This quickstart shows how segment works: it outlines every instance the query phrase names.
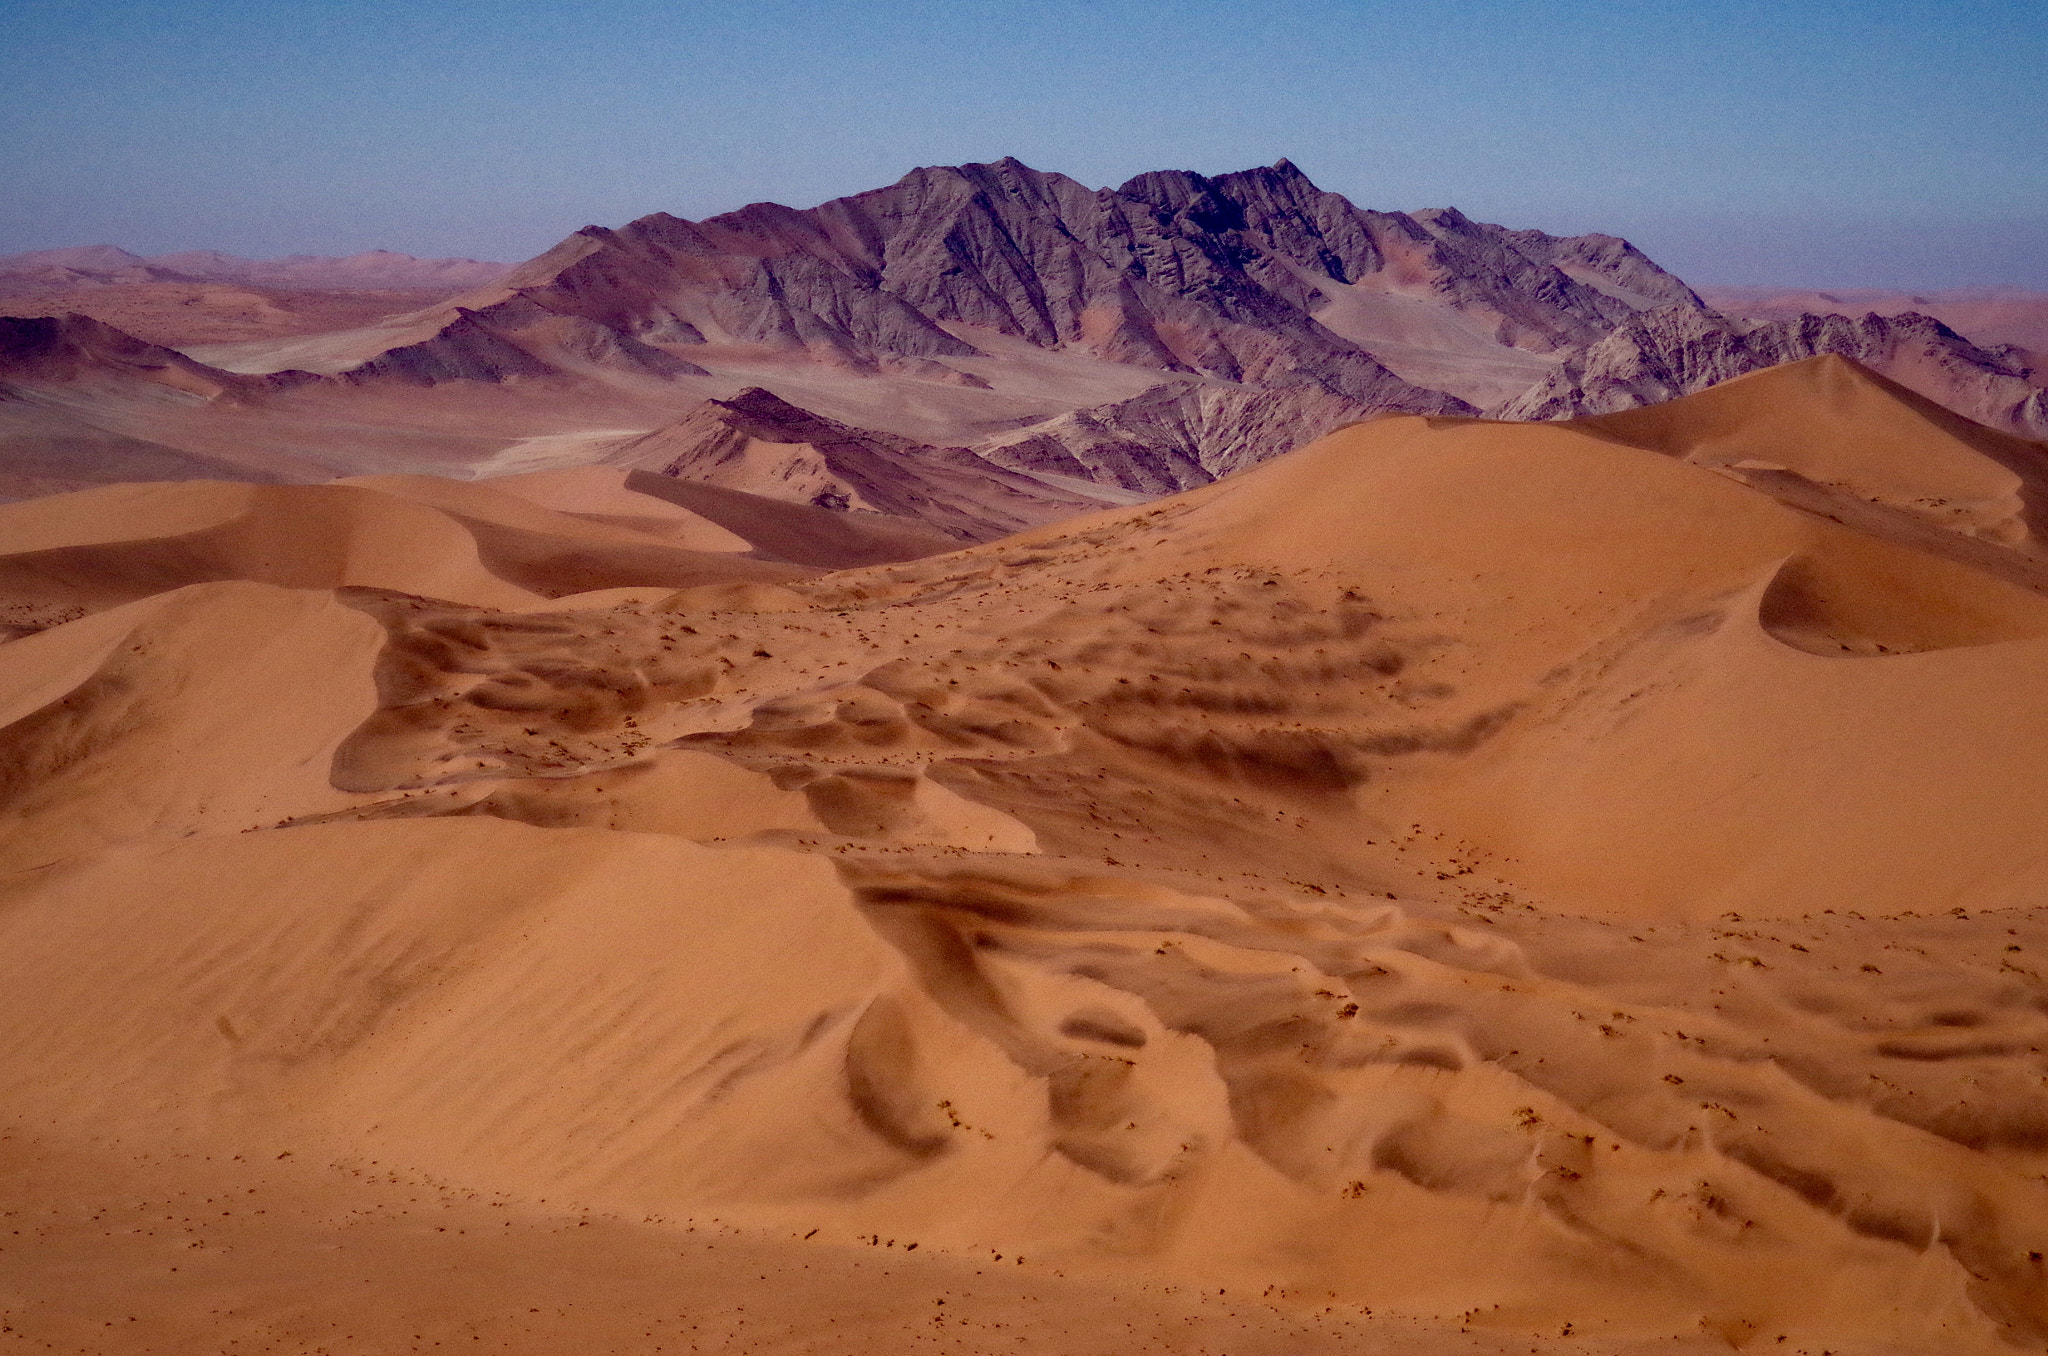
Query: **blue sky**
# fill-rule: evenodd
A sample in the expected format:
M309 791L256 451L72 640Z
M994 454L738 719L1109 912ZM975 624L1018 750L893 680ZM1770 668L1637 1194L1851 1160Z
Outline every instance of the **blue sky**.
M207 247L256 256L372 249L509 259L530 256L585 222L615 224L658 209L699 217L765 198L801 206L890 182L912 167L1012 156L1102 186L1154 167L1221 172L1290 156L1321 184L1374 208L1455 205L1477 218L1561 232L1612 230L1695 282L1936 287L2012 284L2048 288L2048 10L2040 0L1972 4L1838 3L1340 3L1335 0L897 0L893 3L462 0L11 0L0 64L6 193L0 200L0 252L107 241L143 253Z

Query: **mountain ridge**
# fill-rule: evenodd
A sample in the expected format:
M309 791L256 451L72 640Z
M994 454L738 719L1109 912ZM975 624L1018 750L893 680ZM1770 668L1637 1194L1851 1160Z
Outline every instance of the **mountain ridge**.
M1975 420L2036 440L2048 434L2041 373L2023 351L1977 345L1923 316L1749 319L1722 314L1626 240L1601 233L1565 237L1478 222L1454 208L1380 212L1318 187L1290 161L1218 175L1156 170L1101 189L1011 159L913 170L893 184L803 209L761 202L695 222L658 211L617 227L585 226L539 255L455 293L345 329L183 345L142 385L134 363L94 374L0 361L0 394L205 457L267 439L333 471L493 475L602 458L619 437L666 429L701 403L760 389L813 417L932 450L969 449L990 468L1099 484L1117 493L1169 494L1265 459L1342 423L1383 413L1563 419L1671 398L1764 366L1829 353L1851 357ZM91 246L45 261L108 268L140 257ZM187 379L184 404L167 424L162 381L174 367Z
M270 259L254 259L205 248L143 256L116 246L102 244L24 252L0 257L0 287L30 283L45 286L144 281L212 281L283 284L311 287L426 288L475 286L505 273L511 265L459 257L426 258L378 248L346 256L296 254Z

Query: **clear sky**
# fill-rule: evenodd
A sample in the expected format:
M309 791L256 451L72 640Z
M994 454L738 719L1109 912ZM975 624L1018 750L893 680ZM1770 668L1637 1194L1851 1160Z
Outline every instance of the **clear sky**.
M617 224L657 209L699 217L765 199L801 206L891 182L913 166L1015 157L1099 187L1154 167L1223 172L1285 157L1362 205L1399 210L1451 204L1480 219L1565 232L1624 233L1693 283L2048 287L2048 5L2044 0L1553 3L1326 0L584 0L8 0L0 35L1 253L104 241L142 253L205 247L254 256L389 248L416 254L522 259L585 223Z

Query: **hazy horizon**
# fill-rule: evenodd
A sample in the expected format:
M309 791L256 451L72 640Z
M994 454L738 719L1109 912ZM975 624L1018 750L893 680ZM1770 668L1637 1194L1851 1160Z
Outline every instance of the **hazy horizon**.
M498 4L208 0L175 8L130 0L86 10L31 0L0 63L10 124L9 199L0 209L0 254L107 242L144 255L206 248L255 258L372 250L518 261L588 223L615 225L656 210L700 218L764 200L800 207L889 184L914 167L1014 157L1098 187L1169 167L1215 174L1290 157L1321 186L1374 209L1456 206L1476 219L1561 233L1621 234L1695 285L1939 288L2048 285L2048 137L2036 113L2048 88L2048 42L2030 4L2006 2L1955 15L1904 4L1723 3L1630 12L1513 0L1449 7L1278 0L1250 10L1209 1L1057 0L1024 13L991 3L812 4L751 0L716 7L610 0L569 13L529 0Z

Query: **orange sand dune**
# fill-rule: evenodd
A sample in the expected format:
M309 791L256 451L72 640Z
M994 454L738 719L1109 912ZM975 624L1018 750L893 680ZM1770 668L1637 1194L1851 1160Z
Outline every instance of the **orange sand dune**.
M2038 537L2048 516L2048 447L1979 425L1846 359L1828 356L1748 375L1668 404L1573 420L1568 426L1751 479L1754 472L1787 471L1860 500L1906 511L1954 530L2042 553Z
M771 582L803 577L809 569L734 555L730 536L705 523L694 534L698 549L634 529L558 513L486 487L425 477L390 476L319 486L265 486L209 481L119 485L0 507L0 557L7 621L22 631L192 583L241 579L293 588L376 587L514 610L575 593L633 585L673 587L737 581Z
M7 597L34 632L0 647L0 1120L0 1247L34 1247L0 1281L0 1335L109 1351L381 1351L740 1350L1166 1351L1996 1353L2048 1346L2048 914L2048 611L2031 511L2040 448L1972 427L1837 359L1765 372L1654 410L1546 426L1413 417L1373 420L1214 486L951 553L824 572L748 558L761 539L693 503L645 509L600 475L466 485L405 476L332 487L124 486L0 509Z

